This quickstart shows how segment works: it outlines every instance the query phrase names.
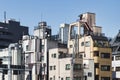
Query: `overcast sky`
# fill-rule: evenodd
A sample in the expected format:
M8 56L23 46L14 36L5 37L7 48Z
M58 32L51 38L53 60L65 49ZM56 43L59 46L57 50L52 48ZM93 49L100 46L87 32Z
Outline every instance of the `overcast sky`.
M78 20L78 15L87 12L91 12L96 14L96 25L101 26L103 29L103 34L104 32L106 36L110 37L114 37L118 32L120 28L120 0L1 0L0 3L0 21L2 21L4 20L4 16L3 14L5 10L7 14L7 19L13 18L17 20L18 21L20 21L22 25L28 26L31 29L29 29L30 34L33 34L33 31L34 27L38 25L38 22L42 21L40 20L46 21L49 26L51 26L52 30L52 34L56 34L59 30L59 27L61 23L68 23L75 22L77 18Z

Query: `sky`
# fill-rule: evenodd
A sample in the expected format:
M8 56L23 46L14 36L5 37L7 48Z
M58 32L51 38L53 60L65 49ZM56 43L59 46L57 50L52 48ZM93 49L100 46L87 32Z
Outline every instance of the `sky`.
M21 25L28 26L29 28L29 32L32 36L34 28L34 27L38 25L38 22L42 21L46 21L49 26L51 26L52 30L52 34L56 34L58 33L60 24L65 23L69 23L67 24L74 22L79 18L78 15L79 15L86 12L91 12L96 14L96 25L102 27L102 32L108 37L115 37L118 32L120 28L120 0L1 0L0 3L0 21L3 21L4 19L4 11L6 11L7 20L8 19L14 19L21 22Z

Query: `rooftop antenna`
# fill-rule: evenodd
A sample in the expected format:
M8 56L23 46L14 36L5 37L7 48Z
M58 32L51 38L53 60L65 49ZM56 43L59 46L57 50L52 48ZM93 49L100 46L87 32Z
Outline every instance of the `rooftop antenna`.
M41 12L41 23L42 21L43 16Z
M6 24L6 11L4 11L4 21Z

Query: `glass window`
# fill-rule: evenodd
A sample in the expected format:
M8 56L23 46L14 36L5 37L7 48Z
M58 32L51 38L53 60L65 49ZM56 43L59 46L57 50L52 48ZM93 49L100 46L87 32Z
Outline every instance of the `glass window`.
M99 63L95 63L95 68L99 68Z
M81 77L74 77L74 80L81 80Z
M110 53L101 53L101 58L110 58Z
M120 60L120 56L116 56L115 58L116 60Z
M86 41L88 42L85 42L85 46L88 47L90 46L90 41Z
M60 79L63 80L63 78Z
M66 77L66 80L70 80L70 77Z
M41 56L42 61L44 61L44 56Z
M74 70L81 70L81 64L74 64Z
M112 61L114 61L114 56L112 56Z
M81 46L84 46L84 42L81 42Z
M54 58L56 58L56 53L54 53Z
M56 70L56 66L54 64L54 70Z
M29 45L26 45L26 51L30 50L29 49Z
M94 51L94 56L99 56L99 51Z
M66 64L66 70L70 70L70 64Z
M108 65L101 65L101 71L110 71L110 66Z
M71 48L74 46L70 45L70 49Z
M90 72L88 72L88 77L92 77L92 73Z
M110 77L101 77L101 80L110 80Z
M41 45L43 51L44 48L44 45Z
M120 71L120 67L116 67L116 71Z
M50 70L52 70L52 66L50 66Z
M49 79L52 80L52 78Z
M54 54L51 54L52 59L54 56Z

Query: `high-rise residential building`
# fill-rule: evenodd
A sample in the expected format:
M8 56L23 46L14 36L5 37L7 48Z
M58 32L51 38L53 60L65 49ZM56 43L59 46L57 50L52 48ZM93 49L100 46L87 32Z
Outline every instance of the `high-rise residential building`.
M28 35L28 27L20 25L20 22L18 22L14 20L8 20L8 22L0 22L0 48L2 49L3 48L7 48L8 47L10 43L16 43L20 40L21 40L23 35Z
M120 78L120 29L118 33L115 37L116 38L113 38L111 42L109 43L111 43L112 51L112 72L113 70L112 75L113 80L119 80Z
M112 80L111 62L111 50L107 37L106 37L102 34L102 30L101 27L97 27L96 25L92 25L93 22L94 24L94 17L91 17L92 22L91 20L89 23L86 21L84 21L84 19L89 20L89 18L91 15L91 13L86 13L87 16L88 14L88 16L84 18L79 18L81 19L76 22L70 24L69 31L68 48L68 53L72 53L77 55L78 54L82 55L83 57L83 63L85 59L93 59L94 61L94 74L91 76L94 76L94 80ZM72 32L73 27L77 27L76 32L77 30L77 34L73 37L71 30ZM83 75L84 79L85 78L89 76ZM85 73L84 71L83 74Z

